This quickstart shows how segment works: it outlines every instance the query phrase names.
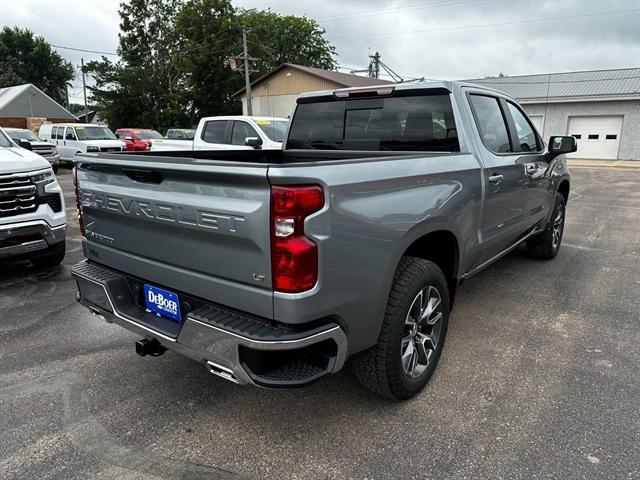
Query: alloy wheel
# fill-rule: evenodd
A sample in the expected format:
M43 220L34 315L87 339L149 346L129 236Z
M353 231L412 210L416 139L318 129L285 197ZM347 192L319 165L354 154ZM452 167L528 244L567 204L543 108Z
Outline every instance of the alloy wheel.
M438 290L432 286L427 286L418 293L412 302L406 317L404 332L401 344L401 361L404 372L410 378L417 378L426 370L432 359L439 342L443 314L441 296Z

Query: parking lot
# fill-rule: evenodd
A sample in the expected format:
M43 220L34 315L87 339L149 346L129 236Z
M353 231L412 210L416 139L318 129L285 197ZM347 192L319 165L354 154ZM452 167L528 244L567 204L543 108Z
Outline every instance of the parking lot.
M237 386L209 374L203 366L170 352L157 359L134 354L134 335L117 326L103 323L77 304L69 268L83 257L69 170L63 168L58 176L66 193L69 228L64 268L37 270L26 264L0 264L0 479L73 479L228 478L234 474L250 478L456 478L640 478L640 170L574 168L563 246L557 258L549 262L530 260L519 249L461 286L451 320L447 342L438 370L423 393L408 402L396 404L377 398L360 387L347 369L323 382L302 390L274 391Z

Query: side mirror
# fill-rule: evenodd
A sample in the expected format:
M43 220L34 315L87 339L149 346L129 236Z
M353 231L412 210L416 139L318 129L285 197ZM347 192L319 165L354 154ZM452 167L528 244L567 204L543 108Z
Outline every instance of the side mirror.
M246 137L245 140L245 146L249 146L255 149L260 149L262 145L262 140L258 137Z
M28 150L32 150L32 146L30 142L24 139L18 139L18 141L17 142L20 147Z
M577 151L577 141L575 137L571 136L551 136L549 141L549 145L548 150L552 158L562 154L572 153Z
M65 139L68 140L75 140L75 138L73 134L74 133L67 133Z

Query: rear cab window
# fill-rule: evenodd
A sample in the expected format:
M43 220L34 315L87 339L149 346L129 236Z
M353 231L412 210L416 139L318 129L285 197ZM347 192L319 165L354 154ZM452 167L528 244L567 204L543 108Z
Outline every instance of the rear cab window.
M497 97L480 94L470 94L469 97L478 130L482 141L486 148L492 152L497 153L507 153L513 151L510 141L507 125Z
M434 88L431 93L403 91L401 95L381 97L352 98L344 100L337 100L332 97L322 97L299 103L292 121L286 148L292 149L345 150L380 151L407 151L460 152L450 93Z
M225 144L226 132L228 121L226 120L213 120L207 122L204 128L202 135L202 140L207 143L218 144Z

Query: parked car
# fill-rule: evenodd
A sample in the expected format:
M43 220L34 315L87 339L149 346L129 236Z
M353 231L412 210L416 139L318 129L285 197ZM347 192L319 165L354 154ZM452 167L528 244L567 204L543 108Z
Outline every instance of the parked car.
M66 226L65 207L63 195L49 162L40 155L19 146L0 128L0 260L13 259L29 259L36 265L48 267L58 265L64 259ZM28 142L19 138L18 142Z
M498 91L457 81L342 89L300 96L283 151L244 150L142 153L134 160L122 155L80 156L75 170L81 221L85 229L84 249L87 259L73 267L80 302L96 315L139 334L137 353L157 355L169 348L203 363L211 373L236 383L280 388L307 385L338 371L350 356L356 376L368 389L391 399L407 399L423 389L440 359L457 285L523 243L532 258L552 260L560 249L570 185L565 154L577 150L575 137L552 137L546 145L516 100Z
M161 139L163 138L161 134L155 130L151 129L122 128L115 131L115 135L119 140L124 141L127 151L145 151L150 149L152 140Z
M152 141L151 151L200 150L236 150L247 149L280 150L290 121L285 118L234 116L220 116L216 117L207 117L200 120L192 142L179 139L161 139Z
M56 144L61 161L73 162L77 154L84 153L113 152L122 152L125 148L125 144L116 138L114 133L105 125L85 124L43 124L39 130L39 137L45 141Z
M56 146L51 143L43 141L34 133L30 130L17 128L5 128L4 131L18 146L29 149L45 158L49 163L56 174L59 166L60 158Z
M168 129L164 138L179 140L194 140L196 129L181 129L175 128L177 129Z

